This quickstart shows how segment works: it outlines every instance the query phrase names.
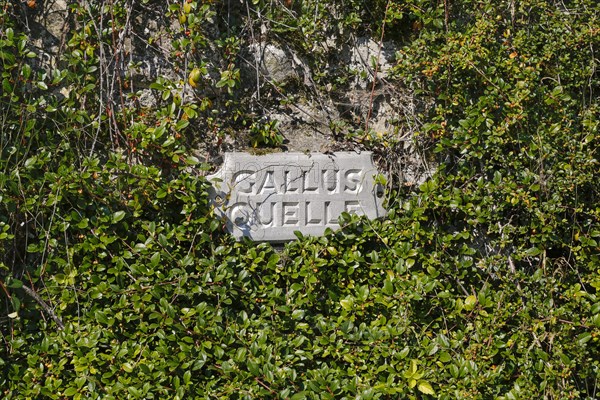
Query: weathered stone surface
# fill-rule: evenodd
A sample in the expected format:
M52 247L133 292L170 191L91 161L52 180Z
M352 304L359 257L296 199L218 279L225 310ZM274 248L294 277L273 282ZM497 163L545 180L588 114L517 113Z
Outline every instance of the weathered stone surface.
M297 77L297 74L292 63L291 59L285 51L271 44L265 44L258 43L250 46L250 49L254 55L255 60L260 69L260 73L268 80L277 84L282 84Z
M375 183L376 168L373 163L371 152L341 152L328 155L319 153L280 153L257 156L244 153L226 153L223 165L218 172L208 177L213 183L211 197L217 213L225 219L228 230L237 238L245 236L253 240L279 242L295 239L294 230L306 235L322 235L327 227L334 229L339 227L338 219L342 212L355 213L374 219L385 214L382 204L382 190Z
M376 74L377 80L386 79L392 66L392 61L397 48L390 42L386 42L380 43L368 37L358 37L356 41L352 42L349 48L344 51L342 57L349 67L357 72L353 82L356 87L364 89L370 89ZM377 71L375 71L374 64L378 64Z

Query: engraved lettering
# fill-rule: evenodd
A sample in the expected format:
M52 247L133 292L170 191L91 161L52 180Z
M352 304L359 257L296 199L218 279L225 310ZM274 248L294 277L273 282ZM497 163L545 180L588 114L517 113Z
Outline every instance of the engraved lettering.
M343 152L325 155L316 153L285 153L262 155L252 155L245 153L226 153L223 165L219 171L207 178L214 184L209 195L216 214L222 217L228 230L237 238L248 237L253 240L279 242L295 239L294 231L300 231L306 235L321 235L327 227L335 228L339 226L339 217L343 211L352 214L364 214L370 218L375 218L386 214L382 207L383 199L377 196L374 177L377 173L370 152L359 153Z
M361 188L361 176L362 170L358 169L350 169L345 172L345 178L344 191L347 193L359 193Z
M347 200L349 201L345 201L344 207L345 211L349 213L350 214L363 214L359 211L361 211L361 209L359 201L351 200Z
M303 193L318 193L318 174L316 174L314 170L310 170L306 171L303 171Z
M325 224L328 225L336 225L338 224L338 220L340 213L341 210L337 210L337 213L334 206L333 207L330 201L325 201L324 204L324 208Z
M276 192L276 188L274 179L273 175L273 171L265 171L265 176L259 188L258 193L263 194Z
M299 202L284 202L282 205L282 226L297 226L299 222Z
M306 226L315 225L319 225L323 224L324 214L324 208L318 206L323 204L322 202L314 201L307 201L306 204L305 214L306 216Z
M333 169L327 169L322 171L322 180L323 188L326 193L330 194L339 193L339 185L340 181L339 177L340 171Z
M255 172L248 170L244 170L237 172L233 175L232 182L235 190L241 193L251 193L252 189L255 184Z
M276 202L270 202L269 204L263 203L259 206L259 223L264 227L269 227L273 225L274 221L275 210Z
M231 222L235 225L239 227L243 227L247 225L251 218L251 210L248 204L241 202L242 203L237 203L231 206L229 210L229 218Z
M298 193L300 188L300 175L297 170L293 170L289 171L284 171L284 193Z

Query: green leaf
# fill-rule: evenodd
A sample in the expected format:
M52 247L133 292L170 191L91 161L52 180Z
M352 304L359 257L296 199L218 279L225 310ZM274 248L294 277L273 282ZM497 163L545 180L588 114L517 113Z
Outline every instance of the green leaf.
M21 73L24 79L26 80L30 78L32 70L29 64L24 64L21 70Z
M101 324L108 324L108 319L105 313L101 311L98 310L94 313L96 321Z
M542 252L539 248L535 247L528 248L530 249L525 250L524 255L528 257L534 257L538 255Z
M160 252L155 252L150 259L150 264L152 267L156 267L159 263L161 259L161 255Z
M474 295L470 295L465 299L464 308L468 311L472 311L477 303L477 297Z
M356 297L358 301L364 302L368 297L370 292L369 287L368 285L363 285L358 288Z
M25 161L24 165L26 169L29 169L35 166L36 161L37 163L37 158L36 156L32 156Z
M589 332L585 332L577 336L577 343L581 346L588 342L588 341L592 339L592 335Z
M122 220L125 216L125 211L118 211L114 213L113 214L112 219L113 223L116 223Z
M292 319L296 320L300 320L304 318L305 312L304 310L294 310L292 313Z
M403 348L398 354L399 359L403 359L407 357L407 356L410 352L410 348L407 346Z
M452 359L451 355L447 352L441 352L439 355L439 360L444 363L446 363L452 360Z
M417 373L418 367L418 360L414 359L411 360L411 365L410 370L411 376L412 376Z
M185 161L187 165L196 165L200 163L199 159L197 157L193 156L188 156Z
M23 287L23 283L21 280L14 278L12 279L11 279L9 284L7 284L7 287L12 288L18 289Z
M347 299L343 299L340 301L340 305L347 311L348 311L352 310L354 302L354 299L352 298L345 298Z
M430 383L426 381L420 380L417 387L419 391L425 394L434 395L435 393Z
M122 368L124 371L129 373L133 371L134 368L133 367L130 363L127 362L122 364Z
M391 280L389 279L385 279L384 281L384 285L382 291L384 294L389 296L393 294L394 292L394 286Z
M178 131L180 131L188 127L189 125L189 120L185 119L183 119L179 121L178 122L175 126L175 130Z

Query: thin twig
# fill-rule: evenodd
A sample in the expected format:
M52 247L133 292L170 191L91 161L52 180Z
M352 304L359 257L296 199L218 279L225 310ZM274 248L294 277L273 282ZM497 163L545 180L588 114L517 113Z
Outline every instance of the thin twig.
M56 323L60 330L64 329L64 325L62 321L53 311L47 304L44 300L42 300L38 294L30 288L24 285L22 287L24 291L38 303L43 309L52 319Z
M255 61L256 81L257 79L256 85L256 89L257 99L259 102L261 97L260 88L260 66L259 64L262 56L262 52L261 48L262 44L262 40L259 39L257 40L254 34L253 26L253 22L251 18L250 11L249 2L246 2L247 15L249 20L249 26L251 34L253 44L257 44L255 45L258 46L258 50L254 56ZM260 19L260 13L259 16Z
M448 0L444 0L444 15L445 31L448 32L449 11L449 9Z
M379 68L379 64L383 45L383 41L385 32L385 26L387 18L390 2L390 0L388 0L385 10L382 25L381 35L379 45L378 52L373 78L368 111L367 116L365 122L365 133L368 132L369 122L372 113L376 83L377 83L377 77Z
M263 382L257 377L255 377L255 381L266 389L272 394L273 394L277 393L270 387Z

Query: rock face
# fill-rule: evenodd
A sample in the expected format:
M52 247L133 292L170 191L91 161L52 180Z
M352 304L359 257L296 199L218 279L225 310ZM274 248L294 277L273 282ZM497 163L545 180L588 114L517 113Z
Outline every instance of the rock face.
M94 0L70 5L64 0L40 1L33 10L22 5L19 12L21 23L36 49L38 68L48 73L57 68L68 68L65 53L79 51L89 58L98 57L95 83L103 102L116 111L122 107L138 107L141 113L160 108L173 99L203 112L188 129L197 136L198 151L217 158L226 151L247 149L248 126L255 120L278 121L278 129L285 138L284 151L322 152L370 149L370 138L387 138L388 150L375 158L385 157L392 170L411 171L409 182L418 183L430 173L431 169L412 145L419 106L415 104L411 92L390 81L398 46L390 41L380 41L368 36L355 36L341 29L321 35L321 42L309 43L308 39L296 36L301 29L292 34L279 33L292 27L276 24L260 15L260 8L234 3L188 1L171 5L155 0L136 2L114 1L115 11L107 12L107 3ZM199 82L192 88L188 83L188 75L193 68L201 70ZM55 92L67 97L72 90L67 84L55 84ZM231 104L244 108L243 115L230 118ZM280 11L299 18L299 11L293 7ZM338 6L331 5L331 13L339 14Z
M380 43L368 37L358 37L344 52L344 59L348 64L356 73L353 83L355 87L365 90L369 90L374 79L385 79L388 75L396 49L392 43L388 42L384 42Z
M266 44L258 43L249 46L250 51L254 58L255 64L258 67L260 75L274 85L282 85L298 78L297 74L292 63L292 57L282 49L272 44Z

